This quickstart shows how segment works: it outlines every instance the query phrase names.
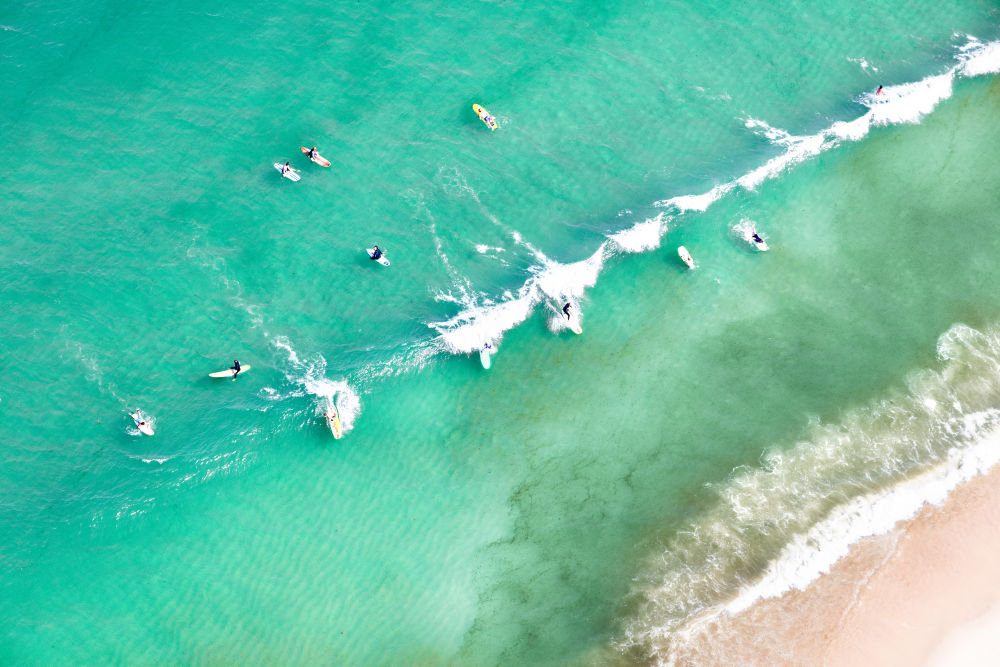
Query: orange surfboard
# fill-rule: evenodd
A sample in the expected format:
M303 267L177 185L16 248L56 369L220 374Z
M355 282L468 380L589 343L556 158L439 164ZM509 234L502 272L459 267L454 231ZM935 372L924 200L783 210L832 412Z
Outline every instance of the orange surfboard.
M330 167L331 162L323 157L317 153L316 155L311 158L313 162L323 167ZM310 149L305 147L299 147L303 153L308 155Z

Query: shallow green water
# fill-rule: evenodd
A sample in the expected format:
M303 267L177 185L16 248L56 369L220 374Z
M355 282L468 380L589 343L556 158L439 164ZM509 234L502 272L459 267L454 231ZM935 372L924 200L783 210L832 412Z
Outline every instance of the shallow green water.
M922 82L953 67L967 32L994 39L997 13L990 4L777 6L560 3L537 8L509 3L295 4L282 13L227 3L140 8L109 2L12 6L2 17L0 85L12 92L0 112L8 170L1 193L4 378L0 398L5 448L0 469L0 554L3 621L0 662L15 664L165 663L528 664L648 659L643 627L672 627L751 581L795 534L824 515L806 502L796 525L754 534L752 512L728 525L747 542L700 543L681 553L680 536L700 533L744 472L775 466L761 457L815 441L815 423L849 425L876 401L905 392L912 373L934 367L937 340L959 322L986 331L996 322L997 92L992 77L956 77L954 93L916 125L888 124L789 168L752 191L735 188L702 213L653 202L710 191L786 152L750 119L803 137L867 113L860 96L874 88ZM908 477L909 463L874 477L850 436L833 450L856 463L853 477L819 480L805 494L824 507ZM683 566L696 573L717 553L733 559L675 608L648 590ZM659 249L631 255L606 238L660 214L667 231ZM731 230L742 218L756 222L772 251L757 254ZM580 304L585 334L573 337L554 315L564 299ZM348 433L334 442L320 415L335 398ZM234 383L206 378L236 357L254 368ZM152 417L157 435L141 439L125 413L138 405ZM489 373L471 355L487 337L501 346ZM316 144L335 164L326 171L304 160L297 146ZM469 109L477 101L496 115L502 128L490 134ZM281 180L270 164L288 159L304 173L299 184ZM946 458L944 439L912 463L912 469ZM361 251L376 242L393 264L375 267ZM685 272L673 249L688 246L700 267ZM791 486L759 489L781 507ZM902 109L919 95L904 87L892 99Z

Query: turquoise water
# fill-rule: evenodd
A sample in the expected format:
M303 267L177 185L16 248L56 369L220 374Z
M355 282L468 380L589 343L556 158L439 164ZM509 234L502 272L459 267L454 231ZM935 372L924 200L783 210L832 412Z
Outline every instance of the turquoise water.
M977 442L1000 421L1000 298L995 294L1000 131L995 44L999 15L990 3L762 6L568 2L536 7L504 3L299 3L282 8L182 2L160 7L95 2L17 4L0 13L1 145L9 165L0 194L4 340L0 541L4 664L172 663L545 664L670 661L687 621L748 591L795 540L868 493L892 488ZM556 311L568 299L582 311L583 336L569 333ZM235 358L254 367L234 383L206 378ZM150 416L157 435L143 439L125 412L139 406ZM347 434L333 441L321 415L334 401ZM469 107L478 101L498 117L501 129L490 134ZM305 161L297 147L315 144L334 166L324 169ZM271 164L288 160L303 172L299 183L282 180ZM488 339L500 347L487 373L474 353ZM743 236L754 223L772 248L757 254ZM375 267L362 252L377 242L393 264ZM699 268L684 271L674 249L689 247Z

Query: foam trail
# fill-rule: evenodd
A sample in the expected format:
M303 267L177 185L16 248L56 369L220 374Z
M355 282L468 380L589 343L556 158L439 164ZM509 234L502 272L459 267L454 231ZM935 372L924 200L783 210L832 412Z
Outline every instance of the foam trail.
M531 268L532 276L521 286L516 295L508 293L500 302L480 305L468 305L451 319L427 325L439 332L441 343L445 350L453 353L464 354L480 350L484 341L500 341L503 333L527 319L536 305L543 302L558 303L560 308L566 300L578 304L586 289L595 284L605 259L608 244L602 244L592 256L579 262L565 264L548 260L542 266ZM555 331L567 327L560 312L550 320L550 328ZM439 300L455 300L445 295L439 295Z
M491 251L498 252L503 252L506 250L501 247L492 247L485 244L476 244L475 249L478 253L482 254L486 254Z
M840 424L815 424L808 439L790 448L776 448L767 454L759 468L743 468L718 487L719 503L673 536L666 552L656 554L637 581L635 595L643 601L636 616L627 620L617 647L623 651L642 651L659 664L684 663L690 656L684 651L722 615L742 611L762 599L805 587L827 570L861 538L890 531L897 522L913 517L926 503L940 504L953 488L1000 463L1000 326L983 332L956 324L939 340L938 353L944 364L939 371L924 371L911 377L908 392L850 414Z
M251 303L244 297L242 286L238 280L229 277L228 263L219 250L212 251L198 247L197 243L199 238L196 234L192 239L191 245L186 252L187 258L195 261L203 268L215 273L229 295L229 299L232 304L247 313L252 328L263 328L264 320L260 305Z
M360 397L347 381L334 381L325 377L326 367L326 359L320 355L311 360L302 360L292 346L288 338L283 336L279 336L271 341L275 347L285 352L293 369L284 372L287 380L300 386L309 394L316 396L320 399L316 406L319 415L332 403L336 405L344 433L350 431L361 411Z
M762 251L753 240L753 234L757 232L757 227L756 222L743 216L731 229L732 235L736 238L746 243L756 251ZM764 238L762 234L760 238Z

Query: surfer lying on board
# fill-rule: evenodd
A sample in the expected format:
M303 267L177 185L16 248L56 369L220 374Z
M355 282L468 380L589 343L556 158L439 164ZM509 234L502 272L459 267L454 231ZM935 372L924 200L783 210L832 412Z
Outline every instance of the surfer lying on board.
M377 260L382 257L382 253L378 246L376 245L375 244L371 258L373 260Z
M568 302L563 306L562 310L568 319L572 319L569 311L572 305Z
M752 239L755 243L760 244L764 243L763 239L755 232L754 232L752 236Z
M233 379L235 380L236 376L239 374L240 370L240 363L238 360L234 360L234 366L229 370L233 370Z

